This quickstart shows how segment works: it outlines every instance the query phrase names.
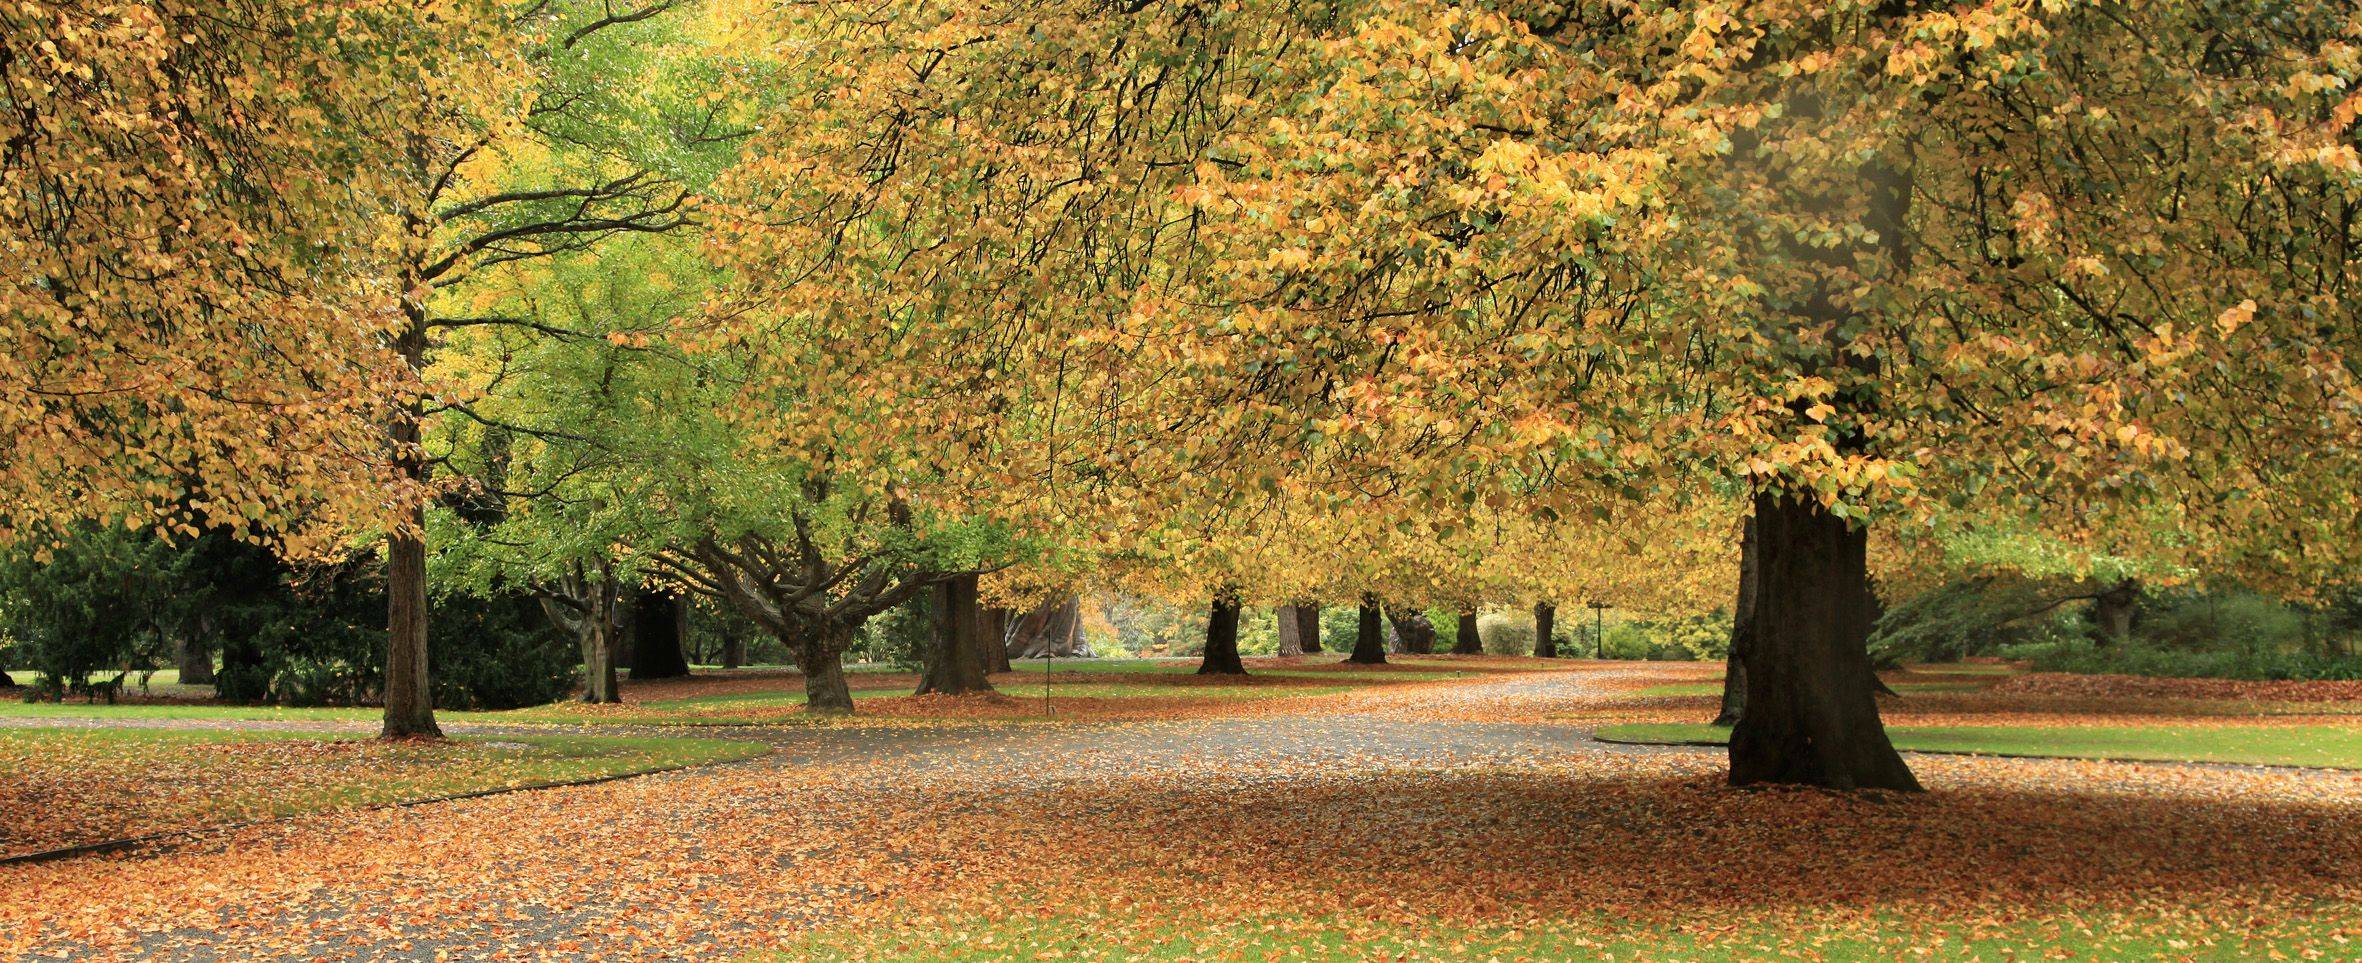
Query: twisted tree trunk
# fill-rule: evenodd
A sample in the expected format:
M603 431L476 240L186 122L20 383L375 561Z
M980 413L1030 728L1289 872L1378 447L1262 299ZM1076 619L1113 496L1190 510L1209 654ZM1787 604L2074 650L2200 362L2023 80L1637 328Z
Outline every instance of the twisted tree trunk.
M1534 609L1535 631L1535 645L1533 655L1539 658L1556 658L1558 654L1554 635L1555 623L1555 606L1548 602L1537 602Z
M808 713L827 715L852 714L854 707L842 662L843 653L850 644L850 638L816 638L797 646L799 666L803 673Z
M1292 657L1306 654L1302 644L1301 625L1297 615L1297 607L1293 605L1278 606L1274 611L1278 644L1277 653L1280 657Z

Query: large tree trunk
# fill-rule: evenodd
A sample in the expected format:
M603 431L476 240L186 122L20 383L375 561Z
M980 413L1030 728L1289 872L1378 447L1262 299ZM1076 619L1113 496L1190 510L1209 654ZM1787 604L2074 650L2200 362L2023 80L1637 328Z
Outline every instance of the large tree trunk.
M1080 596L1067 596L1042 605L1020 619L1012 631L1007 651L1011 658L1088 658L1094 655L1081 641Z
M176 668L180 685L214 685L214 663L208 640L180 633L174 638Z
M401 520L407 530L387 537L386 574L388 645L385 666L381 739L442 738L434 716L428 660L428 589L424 535L426 525L424 505L407 506ZM389 441L396 474L421 492L425 490L427 467L421 445L422 402L413 398L404 401L390 422ZM396 341L397 352L411 371L423 371L427 336L423 306L405 298L404 310L409 322Z
M745 638L726 622L720 627L721 639L721 664L724 669L737 669L744 665L746 657Z
M1298 636L1303 651L1308 654L1324 652L1320 639L1321 631L1321 605L1317 603L1307 603L1294 606L1299 625Z
M994 691L985 676L984 650L985 620L978 598L978 577L967 573L942 582L937 587L936 625L925 668L916 693L958 695Z
M1733 726L1743 716L1746 703L1746 671L1744 657L1755 631L1757 575L1758 571L1756 521L1751 514L1744 524L1741 548L1741 562L1735 600L1729 650L1726 661L1726 675L1719 712L1712 725Z
M1540 658L1557 658L1557 649L1554 635L1555 625L1555 606L1548 602L1537 602L1534 609L1535 633L1534 656Z
M803 673L808 713L835 715L852 714L854 707L842 662L847 640L812 640L796 647L800 669Z
M1306 654L1302 644L1301 623L1297 615L1297 607L1293 605L1278 606L1274 611L1278 643L1277 654L1282 657L1292 657Z
M1240 605L1234 598L1218 598L1212 603L1206 633L1204 652L1198 674L1245 675L1245 670L1238 651L1238 626Z
M1412 654L1432 654L1436 634L1432 623L1421 610L1415 609L1406 610L1390 607L1386 613L1401 638L1405 651Z
M984 623L981 653L986 673L1004 673L1012 671L1008 646L1008 632L1011 614L1007 608L995 606L984 610Z
M434 717L428 661L428 602L425 545L418 535L397 535L387 539L388 647L384 678L382 739L440 739L442 735ZM422 532L424 524L423 511L415 513L412 521Z
M1479 630L1477 613L1471 609L1465 609L1459 612L1455 642L1450 652L1456 655L1475 655L1484 653Z
M1866 557L1866 533L1827 511L1816 500L1762 492L1755 499L1757 574L1752 637L1744 657L1746 704L1729 742L1731 784L1790 783L1849 789L1919 790L1920 786L1886 736L1875 700L1876 681L1866 648L1873 607Z
M1358 664L1387 664L1380 605L1376 598L1364 598L1359 607L1354 646L1346 662Z
M581 620L575 632L583 663L583 685L581 701L593 704L611 704L620 702L617 662L619 643L616 627L610 618L594 617Z
M2126 578L2110 586L2093 597L2092 615L2093 623L2093 640L2100 645L2115 645L2128 640L2135 625L2140 597L2140 585L2136 579Z
M691 673L683 647L686 632L683 624L686 605L678 598L662 591L643 590L638 593L631 606L633 648L629 677L635 680L685 677Z

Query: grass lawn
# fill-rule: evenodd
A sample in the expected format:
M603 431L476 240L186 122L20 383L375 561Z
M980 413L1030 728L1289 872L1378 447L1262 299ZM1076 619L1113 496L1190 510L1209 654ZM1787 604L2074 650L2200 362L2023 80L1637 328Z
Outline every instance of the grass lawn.
M804 935L769 953L746 957L746 963L816 960L1288 960L1292 959L1683 960L1823 959L1827 960L2158 959L2233 960L2300 957L2308 951L2334 953L2351 946L2351 921L2341 919L2342 908L2325 906L2309 917L2251 921L2245 929L2169 916L2108 912L2062 912L2048 918L2003 924L1871 917L1838 923L1715 919L1690 928L1581 917L1473 925L1434 920L1368 919L1262 914L1184 920L1167 916L1034 916L1018 910L999 920L943 920L934 925L824 928Z
M2133 727L2013 726L1888 727L1890 737L1899 750L2010 756L2041 756L2119 760L2210 762L2362 769L2362 726L2186 726L2166 725ZM1606 740L1656 744L1725 745L1730 730L1703 724L1615 724L1598 729L1595 735Z
M308 733L213 730L29 728L0 730L0 854L12 854L157 832L497 789L514 788L749 758L769 751L760 743L724 740L558 735L470 737L434 744L322 738Z

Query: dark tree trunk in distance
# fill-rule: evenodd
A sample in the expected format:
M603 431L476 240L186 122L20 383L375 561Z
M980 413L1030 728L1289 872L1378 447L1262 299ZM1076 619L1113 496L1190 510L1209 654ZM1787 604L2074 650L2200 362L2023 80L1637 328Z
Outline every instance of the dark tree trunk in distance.
M1354 646L1346 662L1358 664L1387 664L1380 603L1374 598L1365 598L1359 608Z
M1467 655L1482 654L1483 650L1478 624L1477 612L1470 610L1462 610L1458 616L1457 632L1455 642L1450 652L1457 655Z
M1277 654L1282 657L1300 656L1306 653L1302 643L1301 628L1297 605L1284 605L1274 609L1278 645Z
M1432 623L1421 610L1389 608L1387 614L1403 641L1403 649L1412 654L1432 654L1436 633Z
M1541 658L1557 658L1557 648L1554 636L1555 622L1555 606L1547 602L1538 602L1534 609L1535 631L1534 656Z
M1095 655L1081 640L1080 596L1066 596L1044 604L1020 618L1010 633L1007 651L1010 658L1025 659L1050 657L1063 658L1089 658Z
M1304 653L1320 653L1324 651L1320 640L1321 632L1321 605L1317 603L1308 603L1295 606L1299 627L1298 634Z
M1734 785L1765 783L1807 784L1838 789L1919 790L1919 785L1884 732L1875 699L1876 679L1866 648L1873 608L1866 557L1866 535L1812 499L1760 492L1755 499L1757 578L1752 637L1745 654L1746 705L1730 739L1730 782Z
M2140 586L2138 580L2127 578L2112 585L2092 597L2093 640L2100 645L2120 644L2128 640L2136 621L2140 596Z
M984 649L985 619L978 597L978 577L973 574L965 574L945 580L937 586L936 626L923 674L916 693L958 695L994 691L985 676Z
M635 680L685 677L691 673L684 651L683 603L678 597L659 591L644 590L638 593L631 607L632 635L633 642L630 677Z
M214 681L214 663L208 640L183 634L175 639L175 661L180 684L187 685L212 685Z
M1012 671L1008 647L1008 632L1011 613L1007 608L995 606L985 610L984 634L981 652L987 673L1004 673Z
M1756 521L1751 515L1744 524L1741 548L1741 562L1734 606L1729 652L1726 661L1726 675L1719 712L1712 725L1733 726L1743 716L1746 703L1746 672L1744 655L1755 632L1756 592L1758 575Z
M737 669L744 665L746 657L745 638L734 628L725 623L720 630L721 634L721 664L724 669Z
M1216 599L1211 606L1202 661L1197 673L1201 675L1212 674L1245 675L1245 670L1238 651L1238 627L1240 604L1234 599Z

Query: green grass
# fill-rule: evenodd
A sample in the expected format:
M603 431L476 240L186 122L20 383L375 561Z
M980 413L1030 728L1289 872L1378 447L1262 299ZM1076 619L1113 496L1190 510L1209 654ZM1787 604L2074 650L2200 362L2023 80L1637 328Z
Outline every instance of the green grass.
M2015 726L1889 727L1888 732L1896 747L1906 751L2147 761L2208 762L2362 769L2362 726L2176 726L2127 727ZM1630 724L1601 727L1595 734L1603 739L1656 744L1724 745L1730 730L1703 724Z
M2236 960L2300 956L2308 950L2337 955L2352 944L2347 908L2324 904L2303 917L2222 924L2145 911L2068 912L2004 924L1878 917L1852 925L1788 920L1743 921L1715 918L1704 937L1669 924L1646 925L1601 918L1547 918L1510 924L1465 925L1431 921L1319 918L1252 912L1208 919L1084 919L1012 913L999 920L949 920L931 927L898 926L822 928L744 961L766 963L811 960L1287 960L1291 959L1648 960L1712 960L1801 959L1879 961L1898 959L1983 960L2019 958Z
M115 718L138 719L339 721L375 720L382 717L382 710L370 707L286 708L281 707L202 704L91 704L76 700L62 703L31 703L0 699L0 717L29 718Z

